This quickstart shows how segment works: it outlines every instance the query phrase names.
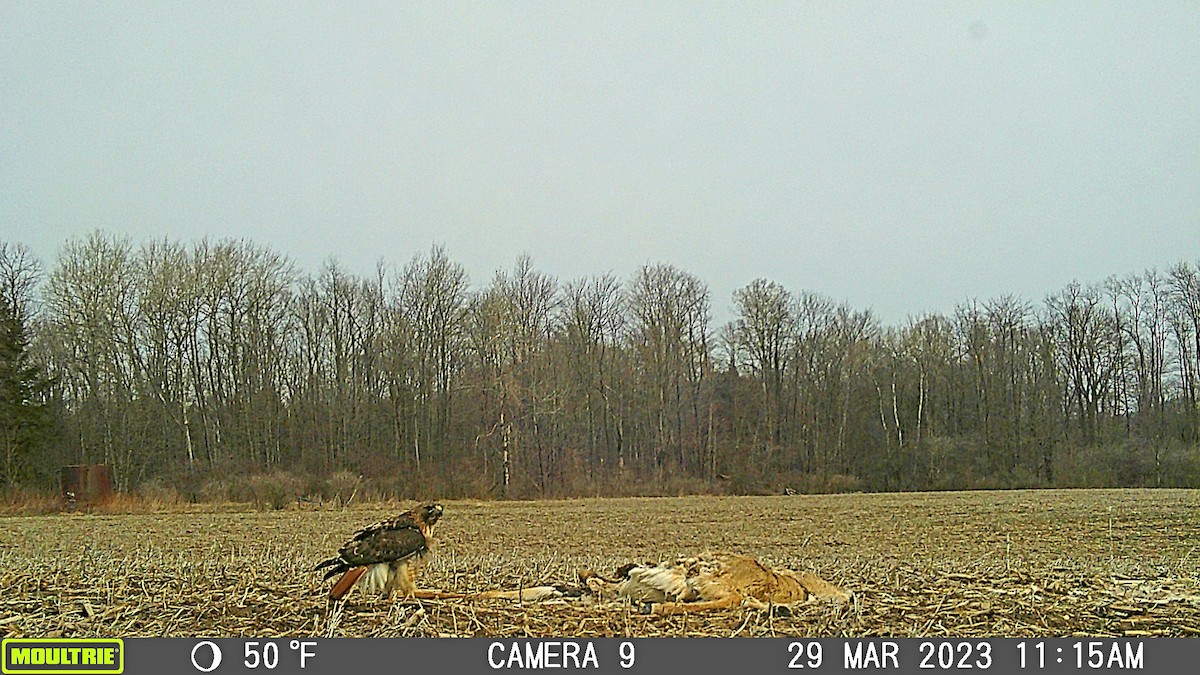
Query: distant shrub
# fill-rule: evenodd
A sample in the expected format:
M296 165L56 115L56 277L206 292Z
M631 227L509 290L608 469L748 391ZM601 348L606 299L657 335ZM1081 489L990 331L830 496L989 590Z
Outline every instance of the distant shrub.
M835 473L827 477L825 483L826 492L833 493L840 493L861 492L863 488L862 482L860 478L856 476L847 474Z
M15 488L4 493L4 500L2 509L4 514L44 515L66 511L66 504L62 497L44 492L21 488Z
M211 479L202 482L197 491L197 495L200 501L207 503L217 503L235 501L250 501L247 499L238 499L234 496L235 488L231 479Z
M249 479L249 484L254 503L261 507L268 507L275 510L280 510L297 501L303 492L305 483L303 479L290 472L284 471L277 471L272 473L252 475Z
M134 496L147 503L165 506L176 506L186 501L175 487L158 478L152 478L141 483L134 492Z
M305 493L305 479L289 471L273 471L275 472L246 475L237 474L205 482L200 489L200 498L207 502L228 502L251 503L259 507L280 510L295 502Z
M781 474L778 477L780 485L778 489L772 490L770 494L789 494L789 491L801 494L823 494L860 492L864 490L863 481L857 476L840 473L835 473L822 476L816 473L797 472Z
M356 498L360 500L367 496L362 493L368 482L363 477L350 471L342 470L334 473L327 478L324 483L324 498L334 500L338 503L344 505Z
M1164 450L1161 456L1163 480L1163 487L1186 487L1193 488L1200 487L1200 447L1190 447L1181 445Z

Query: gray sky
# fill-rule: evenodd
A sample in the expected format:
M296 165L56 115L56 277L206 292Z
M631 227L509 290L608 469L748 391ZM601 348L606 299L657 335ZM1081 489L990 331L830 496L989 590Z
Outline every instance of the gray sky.
M1014 293L1036 302L1073 280L1094 281L1200 257L1200 7L1195 2L643 3L17 2L0 2L0 240L24 243L49 265L65 240L99 228L133 240L244 237L285 254L310 273L332 255L353 272L368 273L379 259L399 265L441 243L480 286L527 251L538 268L564 280L611 271L624 278L644 262L669 262L701 277L712 289L715 319L728 319L731 292L759 276L874 310L889 325L926 310L949 311L962 300Z

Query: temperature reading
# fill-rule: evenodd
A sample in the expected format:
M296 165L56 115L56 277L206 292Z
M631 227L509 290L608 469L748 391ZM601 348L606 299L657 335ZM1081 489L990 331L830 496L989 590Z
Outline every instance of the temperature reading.
M244 665L249 669L256 669L261 666L267 669L274 669L279 663L279 647L276 642L268 641L264 642L248 641L245 644L245 654ZM308 659L316 657L315 647L317 642L293 640L288 643L289 650L299 653L300 668L306 668Z
M256 641L248 641L245 645L245 659L244 663L247 668L254 669L262 665L271 670L277 666L279 653L277 644L273 642L264 642L261 651L257 649L260 643Z

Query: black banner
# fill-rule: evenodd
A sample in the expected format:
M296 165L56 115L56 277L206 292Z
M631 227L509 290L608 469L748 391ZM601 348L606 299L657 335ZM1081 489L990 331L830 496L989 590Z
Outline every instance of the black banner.
M782 639L661 638L641 639L495 639L483 638L327 639L305 638L253 639L124 639L124 673L131 675L174 673L347 675L361 668L365 672L421 672L482 673L506 671L575 670L596 673L722 672L735 674L799 672L822 673L877 672L914 673L979 671L1003 673L1035 673L1118 672L1167 673L1191 672L1200 660L1200 639L1005 639Z

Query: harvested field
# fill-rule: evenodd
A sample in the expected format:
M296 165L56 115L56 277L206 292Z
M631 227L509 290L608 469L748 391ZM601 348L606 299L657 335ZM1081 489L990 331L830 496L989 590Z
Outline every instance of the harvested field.
M1200 636L1200 490L1085 490L808 496L597 499L544 502L447 502L436 553L420 580L421 587L465 592L553 583L574 584L581 567L609 573L624 562L660 560L708 549L744 552L776 565L815 572L857 594L852 607L816 603L770 610L740 608L701 615L647 616L636 606L568 598L539 604L502 601L413 600L390 603L353 594L344 606L331 604L313 563L330 554L358 527L395 512L399 505L260 512L4 517L0 534L0 633L6 637L171 636L907 636Z

